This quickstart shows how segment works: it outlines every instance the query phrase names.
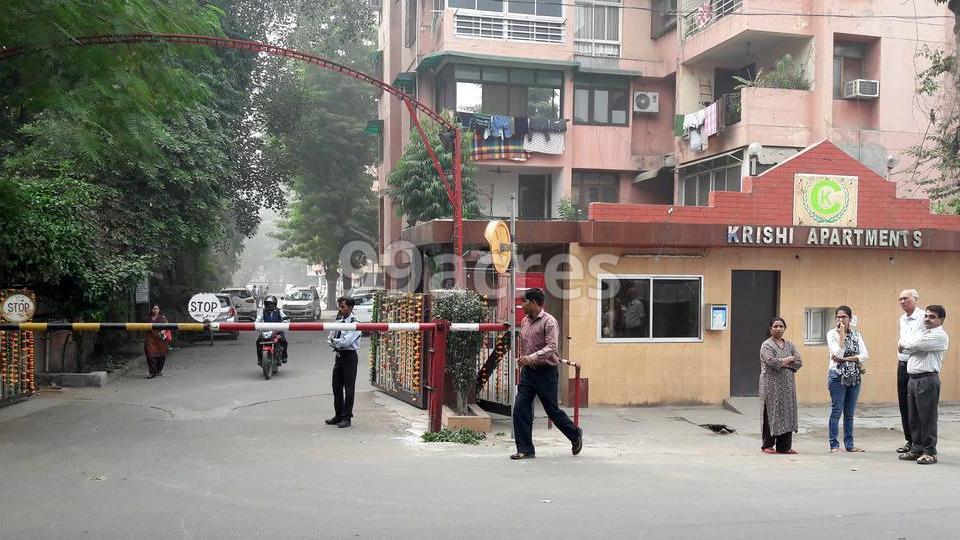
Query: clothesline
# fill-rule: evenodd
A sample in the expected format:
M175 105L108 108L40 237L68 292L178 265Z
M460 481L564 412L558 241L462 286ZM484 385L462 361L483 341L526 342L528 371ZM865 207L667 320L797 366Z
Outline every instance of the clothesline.
M457 112L456 119L461 126L474 132L474 140L472 156L474 161L495 160L503 159L515 161L526 161L532 153L559 155L565 151L565 138L563 134L566 130L566 119L554 119L519 117L478 113Z

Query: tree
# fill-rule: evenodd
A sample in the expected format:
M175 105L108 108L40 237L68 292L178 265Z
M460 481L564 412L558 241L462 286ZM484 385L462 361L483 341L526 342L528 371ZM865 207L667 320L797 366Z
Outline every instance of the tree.
M456 398L456 411L458 415L469 415L467 403L470 391L474 387L479 367L479 355L485 336L483 332L452 332L448 334L446 350L446 372L452 376ZM487 320L487 303L473 290L444 290L434 299L433 318L459 323L481 323Z
M411 226L419 222L452 217L453 211L449 198L432 161L417 131L411 130L410 141L387 179L389 187L389 195L396 205L399 214L406 217L407 225ZM476 183L471 179L476 170L470 158L472 143L472 133L464 131L462 147L462 193L463 215L465 219L479 218L482 214L479 205ZM441 143L440 126L434 123L425 123L424 130L444 170L449 172L452 168L452 150L446 150ZM448 181L452 182L452 175L448 175Z
M917 181L918 184L926 186L930 198L939 199L947 203L938 205L941 210L948 211L957 207L955 200L960 193L960 110L960 103L956 100L960 92L960 75L956 53L960 44L960 0L936 0L936 4L945 4L954 16L954 46L951 53L924 47L921 54L928 60L929 66L919 74L919 93L929 96L941 94L943 103L929 112L932 131L921 144L910 148L908 152L916 161L914 172L922 165L930 164L935 172L933 177Z

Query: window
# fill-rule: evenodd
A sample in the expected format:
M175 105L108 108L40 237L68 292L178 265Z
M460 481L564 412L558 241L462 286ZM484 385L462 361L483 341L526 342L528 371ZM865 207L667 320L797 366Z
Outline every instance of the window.
M411 47L415 44L417 35L417 8L418 0L406 0L406 14L405 37L405 47Z
M579 79L575 82L574 109L574 123L581 124L616 125L627 126L629 117L629 84L628 79L611 77L607 78L595 78Z
M696 341L701 339L701 313L702 277L698 276L600 276L599 341Z
M560 18L562 13L563 0L518 0L514 2L507 0L448 0L448 7L498 13L509 13Z
M590 202L609 202L614 203L619 202L619 193L620 181L617 173L611 173L580 171L574 171L572 178L572 191L571 196L573 204L580 210L582 216L586 218Z
M861 43L849 43L835 42L833 58L833 99L841 99L843 95L843 87L845 83L851 80L866 78L865 69L866 47Z
M833 316L833 308L825 307L819 307L815 308L805 308L805 317L804 343L810 345L821 345L827 343L827 333L831 328Z
M578 0L576 4L575 37L577 48L577 54L597 56L620 57L620 0Z
M654 0L651 15L651 38L654 39L659 37L676 28L677 14L677 0Z
M720 158L707 161L681 169L680 186L680 199L683 205L692 206L705 206L709 204L709 191L741 191L741 160L732 156L725 156Z
M457 64L455 68L455 83L450 85L455 88L456 111L461 112L499 114L515 116L556 119L560 119L562 74L558 72L488 66L478 66ZM438 95L443 96L447 93L442 89Z

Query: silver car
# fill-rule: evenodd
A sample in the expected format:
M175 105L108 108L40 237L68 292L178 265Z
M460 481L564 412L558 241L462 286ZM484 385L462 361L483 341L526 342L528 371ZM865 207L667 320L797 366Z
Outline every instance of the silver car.
M285 314L292 319L299 319L316 320L320 318L322 311L322 306L320 297L316 290L312 288L295 288L282 297L282 308Z

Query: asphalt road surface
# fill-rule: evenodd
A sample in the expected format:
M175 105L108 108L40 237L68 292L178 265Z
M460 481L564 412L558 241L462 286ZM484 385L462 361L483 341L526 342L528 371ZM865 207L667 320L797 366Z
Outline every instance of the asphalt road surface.
M332 359L321 334L292 333L289 363L270 381L264 380L253 358L253 335L186 347L169 356L163 378L147 380L143 368L102 389L69 389L42 395L0 411L0 538L523 538L960 538L960 452L954 423L944 429L940 464L928 468L897 461L892 451L900 439L890 430L864 429L857 443L869 450L866 454L826 455L822 432L798 436L798 456L760 455L756 430L719 437L676 415L721 414L714 409L586 409L583 421L587 436L583 455L572 458L567 440L537 422L538 459L514 462L505 458L513 450L507 422L500 421L490 439L480 446L422 443L417 436L426 427L423 413L372 390L366 379L366 347L362 352L354 426L344 430L322 424L332 413L330 378Z

